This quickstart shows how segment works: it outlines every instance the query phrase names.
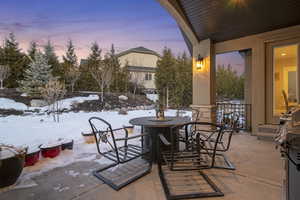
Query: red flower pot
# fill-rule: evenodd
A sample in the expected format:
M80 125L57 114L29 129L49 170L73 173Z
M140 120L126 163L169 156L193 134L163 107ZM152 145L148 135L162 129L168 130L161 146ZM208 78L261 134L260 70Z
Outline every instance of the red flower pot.
M42 156L46 158L53 158L59 155L61 151L61 144L56 143L54 144L45 144L40 147L41 148Z
M37 148L29 148L26 155L25 160L25 167L29 166L33 166L34 165L39 161L40 155L40 149L36 147Z

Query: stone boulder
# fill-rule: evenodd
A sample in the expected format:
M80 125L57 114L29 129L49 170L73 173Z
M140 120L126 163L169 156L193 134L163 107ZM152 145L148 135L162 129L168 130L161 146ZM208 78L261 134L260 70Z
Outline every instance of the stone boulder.
M123 95L121 95L117 98L119 98L119 100L126 101L128 100L128 97Z
M118 114L123 115L127 115L128 113L126 108L121 108L119 112L118 113Z
M38 99L34 99L30 101L31 108L32 107L43 107L48 105L46 101Z

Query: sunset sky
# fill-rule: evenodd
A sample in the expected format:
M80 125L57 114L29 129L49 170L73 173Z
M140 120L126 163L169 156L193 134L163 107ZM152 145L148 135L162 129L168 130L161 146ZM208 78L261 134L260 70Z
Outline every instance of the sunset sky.
M67 40L72 39L76 47L76 52L79 58L87 57L91 42L97 41L105 53L108 50L113 42L118 52L139 46L143 46L161 53L162 49L166 46L172 49L175 55L188 50L187 49L176 23L165 9L161 7L156 0L75 0L71 1L53 0L1 0L0 15L0 40L3 40L9 32L14 32L23 50L27 50L30 42L34 40L41 46L45 44L48 39L52 41L59 56L64 53ZM226 56L218 56L217 63L226 65L230 62L237 70L243 63L241 57L236 53L232 53Z

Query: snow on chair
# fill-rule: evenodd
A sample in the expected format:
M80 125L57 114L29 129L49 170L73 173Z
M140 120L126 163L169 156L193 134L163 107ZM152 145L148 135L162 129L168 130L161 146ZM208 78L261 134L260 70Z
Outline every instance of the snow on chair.
M112 162L112 163L106 166L102 167L94 172L94 176L101 180L105 183L112 187L113 189L118 190L150 172L152 167L152 162L150 159L150 149L144 149L142 142L140 145L136 144L130 144L129 142L134 140L139 142L144 140L142 139L149 136L146 134L135 135L129 137L127 129L125 128L112 129L112 126L106 121L98 117L93 117L88 120L95 138L96 142L97 149L99 154Z

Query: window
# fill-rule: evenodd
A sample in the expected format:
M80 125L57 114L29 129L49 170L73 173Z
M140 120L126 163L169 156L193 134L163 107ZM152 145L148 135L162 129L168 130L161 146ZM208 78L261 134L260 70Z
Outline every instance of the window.
M274 54L273 61L274 62L273 69L273 80L274 102L273 106L275 111L273 111L274 115L279 115L286 110L285 95L288 105L291 106L296 105L298 101L299 96L298 91L298 77L297 73L298 69L297 64L298 45L291 45L287 46L275 47L273 51L273 56Z
M145 80L147 80L151 81L152 79L152 74L150 73L146 73L145 76Z

